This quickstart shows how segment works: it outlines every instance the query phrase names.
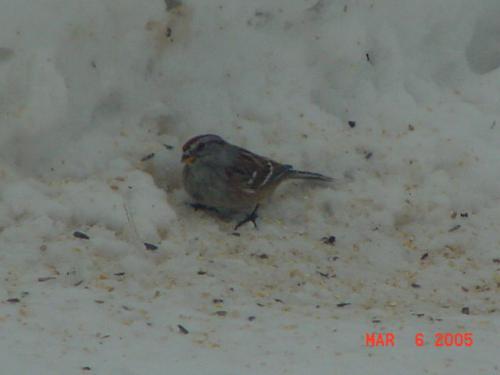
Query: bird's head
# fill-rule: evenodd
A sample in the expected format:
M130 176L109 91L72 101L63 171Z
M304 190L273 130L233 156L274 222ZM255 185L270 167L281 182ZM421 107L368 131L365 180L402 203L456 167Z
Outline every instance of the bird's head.
M216 135L210 134L196 136L187 141L182 148L183 152L181 160L184 163L190 165L195 162L195 161L213 153L214 151L214 147L218 147L226 142L220 137Z

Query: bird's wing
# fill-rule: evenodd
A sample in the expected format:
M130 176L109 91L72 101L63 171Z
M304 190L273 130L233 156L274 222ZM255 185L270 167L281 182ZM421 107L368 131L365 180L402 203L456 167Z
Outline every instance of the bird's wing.
M234 162L231 166L226 167L225 172L230 181L233 186L237 186L242 190L251 194L272 185L280 181L292 170L292 166L282 164L267 158L257 155L245 149L240 149Z

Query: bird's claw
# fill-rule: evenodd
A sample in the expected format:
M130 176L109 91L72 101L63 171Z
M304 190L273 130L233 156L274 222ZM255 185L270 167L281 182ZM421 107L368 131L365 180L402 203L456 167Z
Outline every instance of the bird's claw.
M206 211L210 211L218 213L219 211L214 207L207 206L200 203L189 203L189 204L195 211L202 210Z
M234 229L235 231L239 229L238 228L245 224L249 222L251 222L253 223L255 228L258 229L258 228L256 221L257 217L258 219L257 211L259 207L257 204L253 211L249 214L242 220L235 225Z

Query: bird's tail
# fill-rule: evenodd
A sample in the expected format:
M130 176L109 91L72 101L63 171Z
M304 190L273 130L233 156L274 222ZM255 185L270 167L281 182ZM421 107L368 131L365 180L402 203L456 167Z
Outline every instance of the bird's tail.
M312 172L295 170L291 169L287 177L293 179L302 179L317 180L327 182L332 182L335 180L332 178L318 173Z

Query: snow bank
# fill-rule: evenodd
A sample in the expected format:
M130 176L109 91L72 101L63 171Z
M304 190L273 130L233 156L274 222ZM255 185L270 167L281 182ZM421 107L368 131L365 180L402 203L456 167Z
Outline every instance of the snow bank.
M474 3L463 0L379 1L288 0L258 1L71 1L49 0L35 3L24 0L2 4L0 19L0 231L0 358L6 373L79 373L134 374L173 373L242 374L363 373L465 373L498 370L498 293L500 285L498 183L500 42L498 21L500 5L493 0ZM247 226L234 236L233 222L191 209L181 183L180 147L187 138L200 133L216 133L239 145L288 163L336 177L334 186L311 186L294 182L282 187L261 209L260 230ZM435 332L473 332L475 342L471 348L436 348L431 338ZM374 331L396 333L395 348L366 348L363 334ZM423 331L428 339L425 348L415 346L414 335Z

